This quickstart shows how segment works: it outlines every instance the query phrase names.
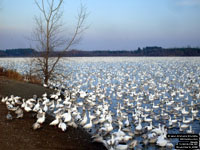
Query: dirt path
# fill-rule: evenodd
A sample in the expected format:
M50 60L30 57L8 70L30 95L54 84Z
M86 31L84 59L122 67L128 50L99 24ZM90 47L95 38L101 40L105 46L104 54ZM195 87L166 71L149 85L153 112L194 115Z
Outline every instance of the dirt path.
M48 125L52 119L49 117L41 129L35 131L31 128L33 123L35 122L35 118L33 118L32 113L25 113L23 119L14 119L10 121L6 120L7 110L6 105L0 102L0 150L8 149L11 150L21 150L25 149L32 150L41 150L45 149L52 150L62 149L69 150L101 150L105 149L103 145L98 143L92 143L91 140L90 135L81 129L76 129L69 127L67 128L66 132L63 132L59 129ZM13 94L13 95L20 96L24 98L30 98L35 94L40 96L46 92L50 94L54 91L47 89L40 86L11 80L5 79L7 78L0 77L0 97Z

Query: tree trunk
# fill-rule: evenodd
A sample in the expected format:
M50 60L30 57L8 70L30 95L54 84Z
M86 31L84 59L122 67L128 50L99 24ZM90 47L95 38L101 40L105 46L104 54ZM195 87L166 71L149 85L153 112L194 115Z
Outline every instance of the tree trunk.
M48 85L48 81L49 79L48 75L45 75L44 83L47 85Z

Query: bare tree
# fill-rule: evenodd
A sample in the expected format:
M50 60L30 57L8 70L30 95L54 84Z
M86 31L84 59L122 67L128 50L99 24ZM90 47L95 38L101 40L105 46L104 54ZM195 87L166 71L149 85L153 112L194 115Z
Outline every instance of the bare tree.
M75 44L80 40L80 36L82 32L86 30L86 28L84 24L87 17L87 15L86 8L82 5L81 4L80 10L77 17L77 22L73 33L70 37L65 35L68 35L66 34L62 34L63 32L63 25L62 20L63 12L61 11L61 7L63 3L63 0L35 0L36 5L40 11L41 15L42 16L35 17L36 28L35 29L33 33L33 40L37 43L35 49L40 52L40 57L35 57L35 66L36 70L35 71L43 77L44 84L48 84L49 79L51 79L56 75L58 64L64 53L69 50L70 47ZM52 55L52 52L56 52L57 56Z

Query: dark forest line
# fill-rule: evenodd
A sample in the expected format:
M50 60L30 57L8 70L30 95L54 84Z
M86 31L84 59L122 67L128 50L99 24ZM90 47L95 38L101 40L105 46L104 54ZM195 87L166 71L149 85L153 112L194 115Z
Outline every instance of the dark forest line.
M146 47L141 49L139 48L136 50L129 50L131 51L123 50L114 50L116 51L110 50L99 50L89 51L75 50L71 50L64 53L56 52L51 52L51 56L54 56L61 55L65 57L84 57L103 56L200 56L200 48L189 48L191 47L183 48L166 48L158 47L154 46L156 47ZM41 56L41 52L38 52L33 49L28 48L26 49L16 49L0 50L0 57L26 57Z

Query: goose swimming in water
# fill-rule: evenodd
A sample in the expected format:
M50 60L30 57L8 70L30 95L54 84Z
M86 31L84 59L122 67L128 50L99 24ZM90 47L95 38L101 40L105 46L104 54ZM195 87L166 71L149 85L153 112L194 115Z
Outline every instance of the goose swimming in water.
M165 145L169 142L168 141L164 139L164 137L163 132L158 138L156 143L157 145L162 147L167 146Z
M127 150L128 148L128 144L118 144L113 148L116 150Z
M154 132L158 135L161 135L162 133L162 131L160 123L158 124L158 128L153 129L152 132Z
M154 102L152 107L155 109L158 109L160 107L157 105L155 105Z
M83 119L80 123L80 125L84 126L87 122L87 114L85 112Z
M185 106L181 111L182 114L184 115L188 115L189 113L189 111L186 111L185 108Z
M192 111L191 109L192 115L193 113L195 117L198 112L198 110L194 110L192 106Z
M141 119L139 117L139 122L135 129L138 131L141 131L142 130Z
M145 118L149 115L145 115L144 120L146 122L152 122L152 119L150 118Z
M180 131L181 131L189 127L189 125L185 124L180 124L182 123L178 122L179 127Z
M88 124L84 125L83 128L87 129L91 128L93 124L92 123L92 119L93 119L90 114L90 113L89 111L89 116L90 120Z
M153 126L152 127L152 122L150 122L150 125L145 127L145 129L146 127L148 131L152 130Z
M192 126L190 124L189 129L190 130L186 130L186 133L191 134L195 133L194 132L192 129Z

